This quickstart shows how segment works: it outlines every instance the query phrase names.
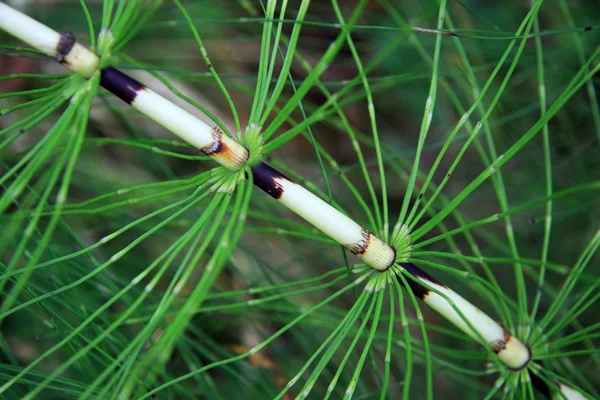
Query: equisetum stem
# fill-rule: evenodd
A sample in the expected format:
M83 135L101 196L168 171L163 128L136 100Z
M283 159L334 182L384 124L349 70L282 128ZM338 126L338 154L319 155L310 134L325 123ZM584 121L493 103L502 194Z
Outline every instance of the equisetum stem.
M524 368L531 359L530 349L487 315L465 299L411 263L406 263L396 260L396 250L341 212L264 162L251 167L255 185L359 257L367 264L380 272L391 271L397 274L404 274L410 291L476 341L485 341L496 353L502 363L514 370ZM100 70L100 85L133 107L232 171L238 171L245 168L249 153L242 145L225 135L219 127L209 125L115 68L109 67ZM77 42L71 33L60 34L42 24L0 2L0 27L19 39L40 50L72 70L86 77L90 77L98 70L99 58ZM561 393L569 398L576 398L573 393L581 394L562 384Z
M406 280L412 292L429 306L441 314L465 333L477 341L484 340L494 351L502 362L508 367L514 370L522 369L529 363L531 356L529 348L512 335L499 324L464 298L440 282L411 263L401 263L401 273L409 274L425 285L422 285L414 281L407 276ZM477 332L472 329L466 321L476 328ZM426 286L430 287L435 290L430 290ZM456 308L452 307L451 301ZM460 310L460 315L456 310Z
M315 195L294 182L264 162L260 162L250 169L255 177L254 184L345 247L375 269L382 271L387 269L395 262L395 250L342 213ZM212 127L190 114L122 72L109 67L101 70L100 85L115 95L215 160L220 164L233 171L243 169L249 156L248 150L238 143L224 134L218 126Z
M251 168L255 185L326 234L378 271L386 271L396 263L396 250L350 218L264 162L260 162ZM219 127L209 125L115 68L109 67L101 69L101 86L218 162L232 171L242 170L249 155L248 150L224 134ZM60 34L5 5L0 4L0 26L5 27L14 14L22 27L8 31L33 46L44 44L40 49L77 72L91 76L90 69L98 67L99 62L97 56L75 42L74 36L70 33ZM527 347L506 333L502 327L467 301L412 264L403 264L401 270L408 273L451 299L473 326L477 326L481 335L492 348L497 349L500 359L511 368L518 369L526 365L530 357ZM443 297L407 278L414 293L472 337L479 341L477 336ZM74 64L63 61L72 59L70 51L77 51L77 68L71 68ZM33 32L49 36L54 42L48 39L40 40ZM25 27L26 23L33 23L31 30Z

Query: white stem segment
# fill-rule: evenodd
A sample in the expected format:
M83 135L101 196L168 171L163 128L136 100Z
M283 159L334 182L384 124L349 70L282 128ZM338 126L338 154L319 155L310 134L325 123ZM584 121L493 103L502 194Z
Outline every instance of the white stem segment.
M556 400L565 400L563 399L572 400L592 400L580 392L564 384L559 382L558 385L560 389L560 392L555 392L551 399Z
M137 94L130 105L158 123L190 144L212 157L215 161L231 170L236 171L243 167L249 155L247 150L241 145L225 135L219 127L213 127L204 122L148 88L144 87Z
M0 3L0 27L15 37L50 56L59 59L57 60L72 70L86 77L90 77L97 69L99 60L97 56L84 47L77 43L71 34L62 35L41 23L22 13L10 7L4 3Z
M337 242L346 247L351 253L355 254L372 267L381 271L388 269L394 263L396 256L395 250L338 210L301 186L297 184L276 170L263 162L252 168L254 176L254 183L264 191Z
M363 241L362 227L354 221L325 202L303 187L289 180L278 178L276 180L282 190L281 196L278 200L291 210L313 225L339 243L345 245L358 243Z
M173 133L211 157L216 161L231 170L237 171L243 167L249 155L248 151L241 145L225 135L219 127L209 125L153 91L129 76L114 68L102 68L100 82L102 86L142 113L155 121Z
M445 298L432 291L424 300L426 304L443 315L460 329L475 340L479 341L480 337L466 324L465 319L474 327L485 341L496 351L499 358L504 364L513 369L520 369L528 363L530 359L530 353L528 348L523 343L506 331L495 321L486 314L451 289L442 286L431 282L426 282L431 286L447 297ZM452 301L456 307L462 314L464 318L454 309L446 298Z
M438 291L441 295L413 281L408 276L406 278L413 293L420 298L429 306L438 312L472 338L479 342L483 339L496 353L501 361L510 368L516 370L520 369L527 365L531 358L531 354L529 348L516 338L490 317L461 296L415 266L410 263L402 263L402 272L407 272L421 282ZM477 333L468 325L467 320ZM456 309L450 304L453 303ZM460 315L456 310L460 310Z
M214 140L212 132L212 127L158 94L147 88L139 90L131 106L158 123L190 144L199 149L213 145Z
M130 105L158 123L187 142L211 157L220 164L231 170L236 171L243 167L249 155L248 151L242 145L225 135L219 127L209 125L148 88L144 88L138 91Z

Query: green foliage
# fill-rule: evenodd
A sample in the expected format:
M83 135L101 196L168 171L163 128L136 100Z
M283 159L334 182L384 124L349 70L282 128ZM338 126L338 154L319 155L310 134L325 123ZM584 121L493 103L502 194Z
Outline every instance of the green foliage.
M599 399L600 277L599 257L600 111L596 94L600 67L600 13L586 2L447 2L288 1L107 2L85 3L33 7L24 11L57 30L71 30L101 56L102 66L116 66L200 115L204 114L250 150L249 165L265 160L396 247L398 262L412 261L478 306L531 347L533 362L520 372L506 369L488 346L484 348L433 312L405 288L412 278L373 270L254 187L249 169L231 173L170 136L163 129L99 88L98 74L89 79L57 72L55 62L1 35L0 204L0 390L3 398L224 398L445 398L544 398L530 383L534 372L555 391L559 382Z

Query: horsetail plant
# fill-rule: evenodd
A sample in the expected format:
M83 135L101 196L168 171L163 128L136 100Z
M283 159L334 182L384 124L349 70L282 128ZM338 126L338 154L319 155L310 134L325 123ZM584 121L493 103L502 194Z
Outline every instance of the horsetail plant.
M426 177L412 207L410 204L419 177L421 155L430 131L437 94L441 41L452 36L460 49L461 35L455 31L445 36L446 1L440 1L436 29L412 28L410 31L436 34L432 75L416 152L418 153L407 177L407 189L396 223L389 229L384 154L377 133L372 88L367 77L369 66L363 67L351 34L367 2L361 1L345 21L336 1L332 1L341 32L318 63L309 69L305 83L302 83L286 103L278 109L277 100L300 52L295 49L310 2L302 1L288 42L281 69L271 93L270 86L283 33L281 32L288 2L280 4L280 19L276 20L277 1L266 2L257 88L248 125L241 133L236 111L236 136L230 134L227 126L201 108L212 121L210 124L195 116L111 65L114 56L131 34L120 30L123 22L116 18L110 29L111 1L104 4L103 27L97 45L88 50L69 31L61 34L0 2L0 28L76 72L65 87L56 85L57 98L69 99L73 115L77 106L89 110L98 84L222 166L184 183L201 196L186 204L181 213L213 193L216 193L200 219L154 263L63 340L63 347L104 310L137 284L150 278L150 274L164 260L155 276L147 282L143 295L105 331L93 340L85 338L85 352L77 353L26 395L30 399L57 379L63 370L74 363L130 317L149 296L182 249L190 248L167 291L169 296L160 301L143 331L148 335L162 331L151 343L139 339L128 345L121 355L107 357L110 364L92 384L80 393L82 397L102 398L114 390L113 395L125 398L147 391L143 398L217 366L224 366L253 355L276 338L335 298L366 282L353 307L302 368L280 391L278 398L284 397L320 355L319 361L298 395L306 397L312 390L347 335L355 334L351 345L327 389L327 396L333 395L342 370L362 334L368 340L342 395L351 398L368 355L376 372L378 368L372 352L385 294L389 290L390 314L385 354L385 375L376 374L383 388L380 398L385 398L390 374L395 289L402 304L401 287L409 289L410 298L417 309L418 324L422 333L427 375L427 397L432 398L431 348L417 297L490 352L493 369L502 375L488 396L505 386L505 396L533 397L532 383L541 392L562 398L587 398L593 389L576 387L562 376L569 368L550 371L541 361L547 358L547 343L543 334L525 326L532 323L527 317L524 266L531 265L518 255L510 216L518 211L503 201L501 213L418 242L448 215L487 178L493 180L499 199L505 199L506 194L500 173L494 174L541 130L578 89L600 69L598 49L589 57L552 106L541 114L539 121L502 154L497 155L492 141L489 156L482 150L487 166L456 198L422 224L424 215L432 210L461 156L471 143L481 146L476 135L483 129L490 132L487 120L502 93L501 89L487 108L481 102L499 68L516 45L516 55L500 88L506 86L523 51L542 3L535 1L490 79L482 89L478 89L472 107L466 112L443 145L435 164L437 166L453 141L454 137L476 110L482 114L480 122L473 129L439 187L432 187L433 168ZM244 183L244 178L362 260L352 271L360 276L318 305L301 314L268 339L243 354L214 362L167 383L156 386L166 372L163 366L172 355L191 319L210 300L209 290L214 285L226 262L232 258L231 250L238 242L249 210L250 186ZM297 124L290 117L314 82L319 82L327 65L345 44L350 49L359 72L345 90L363 84L383 192L383 217L373 222L370 230L355 221L333 203L331 195L319 197L263 160L278 140L278 146L291 139L295 134L284 135L267 142L285 121L296 126L290 132L307 129L311 123L310 117ZM421 259L427 253L421 248L486 223L505 219L512 259L515 260L518 302L514 307L520 311L517 330L505 305L501 324L416 264L440 267L439 264ZM74 121L74 140L64 141L49 131L32 154L5 175L3 184L23 169L3 194L2 213L31 185L35 173L41 173L41 165L60 149L63 160L39 180L51 183L40 198L27 231L34 232L41 214L48 212L46 201L64 165L67 165L52 219L22 275L16 267L29 242L24 240L5 268L1 287L8 277L21 276L2 304L0 319L43 299L41 296L18 306L12 306L31 272L45 265L38 262L66 209L61 205L66 201L71 172L83 144L87 118L65 117L64 126ZM218 238L218 245L196 286L190 290L188 301L177 307L178 297L191 278L193 267L203 257L211 238ZM564 298L573 287L573 279L580 276L600 243L597 234L557 295ZM115 17L145 20L142 4L119 4ZM202 55L231 105L231 98L224 88L183 5L176 1L198 40ZM0 390L6 394L22 377L30 376L38 360L7 380ZM340 92L333 96L321 87L328 99L324 110L338 113L343 122ZM404 308L401 305L404 345L410 355L411 340ZM552 333L557 329L548 327L557 310L552 306L539 326ZM498 296L498 285L481 285L478 289L484 297ZM34 195L26 198L21 207L26 210L38 200ZM541 203L562 195L550 190ZM126 253L124 250L111 257L109 263L117 262ZM121 367L122 375L115 375L101 388L100 384ZM578 304L591 297L596 286L591 287ZM405 398L410 395L410 383L401 390ZM371 186L372 203L378 208L378 201ZM101 239L103 245L116 237L114 234ZM233 194L234 211L226 217ZM276 116L266 126L270 112L277 110ZM272 301L282 296L274 295L258 301ZM317 118L324 118L325 111L316 111ZM465 263L470 259L461 255L455 257ZM320 153L326 154L314 140L313 143ZM152 1L148 12L159 5ZM178 212L161 226L173 221ZM476 274L460 275L463 280ZM36 152L40 161L31 161ZM175 306L176 313L166 318ZM222 223L221 237L216 233ZM143 378L142 389L137 378ZM412 366L406 372L410 377Z

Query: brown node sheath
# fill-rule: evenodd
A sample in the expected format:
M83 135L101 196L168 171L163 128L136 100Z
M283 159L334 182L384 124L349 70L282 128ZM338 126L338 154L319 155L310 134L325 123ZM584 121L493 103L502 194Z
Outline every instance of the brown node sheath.
M60 64L66 62L65 58L70 52L74 46L76 42L76 38L72 32L63 32L60 36L59 42L56 47L57 60Z
M242 169L249 157L249 151L240 144L227 136L224 133L220 127L214 126L211 130L213 141L214 142L200 149L201 152L211 157L222 165L231 170L236 171Z
M504 337L503 339L490 344L495 353L497 354L504 350L508 347L510 343L513 339L513 336L506 330L504 330ZM519 370L526 366L529 362L529 361L525 363L525 364L518 368L509 368L512 370ZM528 361L531 360L531 349L527 346L526 346L529 353Z
M218 127L212 127L212 135L214 140L213 144L206 146L200 149L201 152L208 156L212 156L216 155L220 153L227 153L228 149L226 145L223 143L222 139L223 131Z
M347 250L356 255L360 255L365 253L370 243L371 237L371 232L363 227L361 233L362 238L356 243L344 246L348 249Z
M502 340L499 340L492 343L490 343L490 345L496 354L505 349L506 349L507 345L510 341L512 337L510 333L508 331L504 330L504 336Z
M139 92L145 89L145 86L136 80L116 69L112 67L108 67L101 70L101 78L100 82L101 86L115 95L130 105L134 102L136 97Z
M264 162L261 162L251 169L253 174L254 184L272 197L278 200L282 197L284 190L281 184L276 179L284 179L293 182L293 181L281 173Z
M513 336L505 328L504 333L504 338L489 344L495 353L498 354L507 348L512 340L513 340ZM517 368L513 368L509 367L510 370L517 371L523 369L527 365L531 359L531 350L527 345L526 347L529 353L528 361L521 366Z
M418 279L422 279L439 285L445 287L442 283L419 268L415 265L411 263L401 263L400 265L409 273L413 276ZM431 291L424 286L416 282L410 277L405 273L406 280L410 289L413 293L416 296L422 300L424 300ZM402 284L403 283L399 277L398 278Z

